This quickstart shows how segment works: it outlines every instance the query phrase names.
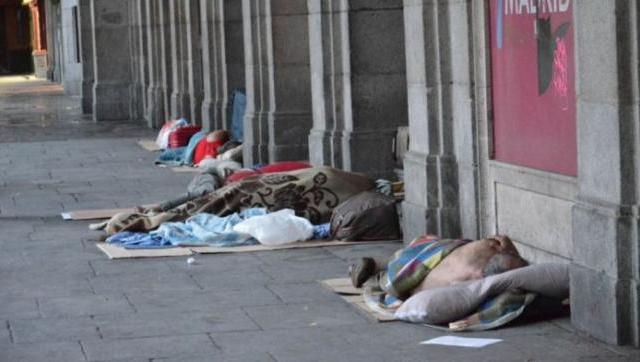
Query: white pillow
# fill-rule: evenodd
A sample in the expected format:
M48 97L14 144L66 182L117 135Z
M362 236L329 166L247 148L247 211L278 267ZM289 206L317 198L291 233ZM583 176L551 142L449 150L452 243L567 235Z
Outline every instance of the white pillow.
M545 263L525 267L477 280L464 282L452 286L425 290L415 294L406 300L395 313L396 318L413 322L436 324L445 323L461 319L472 313L487 299L508 290L518 289L558 299L563 299L569 296L569 264Z

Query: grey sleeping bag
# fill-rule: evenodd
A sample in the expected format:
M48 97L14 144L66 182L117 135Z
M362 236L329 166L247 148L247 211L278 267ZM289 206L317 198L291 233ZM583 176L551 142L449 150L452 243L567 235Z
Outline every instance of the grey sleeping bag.
M545 263L525 267L477 280L460 283L452 286L425 290L413 295L402 304L395 313L396 318L413 322L438 324L455 321L465 317L476 311L481 304L488 299L510 290L519 290L529 292L556 299L566 299L569 295L569 264Z

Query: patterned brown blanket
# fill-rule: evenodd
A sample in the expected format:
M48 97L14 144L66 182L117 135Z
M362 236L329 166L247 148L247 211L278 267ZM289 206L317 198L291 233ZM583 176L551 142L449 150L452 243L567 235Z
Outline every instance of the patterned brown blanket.
M272 211L288 208L295 210L297 215L308 219L315 224L328 222L333 208L354 195L375 188L375 182L363 174L348 172L328 167L316 167L301 170L249 177L238 182L230 184L211 193L185 203L165 212L153 213L149 211L137 213L120 213L111 218L104 228L109 235L122 231L151 231L167 221L183 221L193 215L204 212L224 216L247 208L262 207Z

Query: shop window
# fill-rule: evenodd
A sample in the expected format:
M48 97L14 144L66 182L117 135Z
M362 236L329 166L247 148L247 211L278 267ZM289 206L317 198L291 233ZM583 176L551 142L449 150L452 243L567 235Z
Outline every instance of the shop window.
M494 159L505 162L572 176L577 175L576 113L573 4L573 0L539 1L491 0L491 66L492 74Z

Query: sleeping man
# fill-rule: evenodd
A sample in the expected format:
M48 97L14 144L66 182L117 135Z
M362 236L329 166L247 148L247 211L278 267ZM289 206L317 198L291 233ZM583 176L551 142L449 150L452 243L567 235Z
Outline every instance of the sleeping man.
M400 303L416 293L428 289L450 286L460 282L479 279L528 265L526 261L521 257L510 239L506 236L498 235L475 241L467 240L441 239L432 235L426 235L414 240L406 247L397 251L387 263L378 262L372 258L363 258L350 269L351 280L355 287L360 287L368 280L373 277L377 277L379 288L387 294L387 305L392 304L396 300Z
M499 327L518 317L538 296L553 302L543 307L545 314L561 307L560 302L569 296L569 265L560 263L543 263L530 266L519 254L512 242L507 236L497 235L474 241L466 240L440 239L434 236L426 235L415 240L406 247L397 251L387 263L376 262L373 258L364 258L350 269L352 283L357 287L363 286L363 296L367 306L375 312L405 321L442 325L448 322L448 328L453 331L472 330L484 330Z

